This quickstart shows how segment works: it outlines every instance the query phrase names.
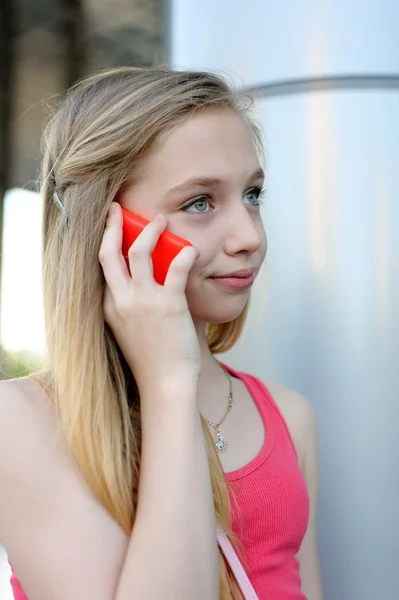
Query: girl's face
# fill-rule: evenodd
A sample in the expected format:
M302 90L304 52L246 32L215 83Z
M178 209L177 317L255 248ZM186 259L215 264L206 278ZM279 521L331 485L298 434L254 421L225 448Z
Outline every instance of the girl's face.
M158 213L168 217L168 230L188 240L199 250L200 254L190 274L186 291L189 308L195 322L221 323L232 321L241 313L249 296L252 280L257 274L265 256L267 245L265 232L260 214L260 194L264 177L257 155L252 133L242 119L231 110L211 110L198 113L173 129L147 158L138 180L124 191L120 199L121 206L151 221ZM224 277L232 273L236 276Z

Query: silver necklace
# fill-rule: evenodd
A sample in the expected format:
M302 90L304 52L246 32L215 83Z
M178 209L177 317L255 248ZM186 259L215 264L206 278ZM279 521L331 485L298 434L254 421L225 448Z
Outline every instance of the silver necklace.
M213 437L217 450L221 453L227 452L228 446L228 442L226 438L221 433L220 428L230 411L232 407L233 402L232 383L232 379L230 375L226 371L226 374L229 380L229 385L228 406L226 411L222 419L218 423L214 423L203 417L205 421L209 426L213 428L215 433Z

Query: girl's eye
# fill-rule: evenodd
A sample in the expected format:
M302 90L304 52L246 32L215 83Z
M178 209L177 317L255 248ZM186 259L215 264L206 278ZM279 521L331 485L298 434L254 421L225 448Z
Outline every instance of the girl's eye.
M195 213L197 214L202 213L208 213L211 208L210 204L210 200L206 197L201 197L194 200L189 204L183 207L182 210L186 212Z
M245 194L244 199L247 199L247 203L250 205L255 206L259 206L261 203L260 199L263 194L263 189L259 187L250 190Z
M194 214L209 213L214 207L212 203L212 198L208 196L202 196L193 200L187 205L182 207L181 210L189 213ZM253 206L258 207L261 203L260 198L266 193L262 187L256 187L247 191L244 195L244 203L249 206Z

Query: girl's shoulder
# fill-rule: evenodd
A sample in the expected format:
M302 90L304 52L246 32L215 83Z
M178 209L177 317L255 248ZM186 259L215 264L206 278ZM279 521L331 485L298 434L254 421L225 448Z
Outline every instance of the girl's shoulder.
M43 391L28 378L20 378L0 381L0 478L2 490L6 489L8 483L14 483L16 489L19 482L19 475L25 476L35 471L35 464L45 459L54 444L50 443L57 428L57 421L53 404Z
M111 598L126 554L128 536L99 501L68 450L61 423L51 399L29 378L0 381L0 537L6 549L11 563L26 589L26 595L39 598Z
M53 428L57 422L53 404L43 390L28 377L0 381L0 455L1 453L1 446L12 447L8 444L14 446L19 440L28 443L30 439L38 433L38 428L42 433L44 428ZM11 453L7 451L7 456Z
M286 386L278 382L272 381L265 381L264 385L274 400L286 420L290 422L294 421L298 423L299 426L303 427L309 420L314 418L315 413L311 403L305 396L297 391Z
M43 403L43 400L46 404L50 403L49 399L41 388L35 382L33 378L29 376L16 378L0 380L0 404L4 407L5 405L17 402L18 403L30 402L34 400L37 400Z
M264 384L277 406L286 424L289 431L297 452L301 467L305 468L305 463L308 459L309 453L313 453L316 449L317 443L317 424L316 415L313 407L309 400L302 394L280 383L273 381L266 381Z
M315 412L310 401L302 394L280 383L273 381L263 381L258 377L238 371L234 371L240 378L251 384L255 392L264 395L266 399L273 403L278 410L287 427L295 447L302 468L308 456L316 451L317 443L317 425Z
M309 400L302 394L278 382L269 380L264 380L254 375L234 369L224 364L230 373L234 375L246 383L254 393L268 396L269 400L275 404L285 421L288 427L301 437L311 428L316 426L315 412Z

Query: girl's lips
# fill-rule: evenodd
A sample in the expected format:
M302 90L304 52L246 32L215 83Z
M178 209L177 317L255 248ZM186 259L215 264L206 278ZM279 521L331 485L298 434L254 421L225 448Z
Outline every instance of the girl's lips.
M221 276L215 276L210 278L217 283L217 284L229 289L240 291L248 289L253 285L255 278L255 273L256 269L252 268L253 269L245 269L234 272Z
M214 277L219 279L220 278L247 278L253 276L256 270L255 268L250 268L248 269L243 269L232 272L230 272L226 274L215 276Z

